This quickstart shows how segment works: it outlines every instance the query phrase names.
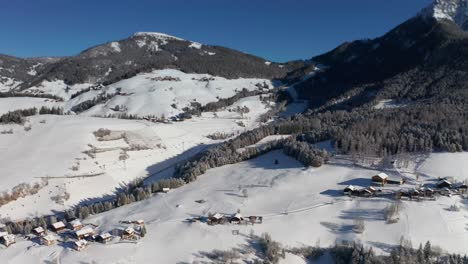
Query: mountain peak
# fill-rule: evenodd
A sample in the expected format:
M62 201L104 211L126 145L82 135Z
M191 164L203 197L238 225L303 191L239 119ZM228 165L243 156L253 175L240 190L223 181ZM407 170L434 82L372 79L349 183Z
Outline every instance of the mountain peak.
M170 35L164 33L154 32L137 32L133 34L133 37L148 37L158 39L162 39L164 40L169 39L180 40L184 40L184 39Z
M468 0L434 0L434 2L429 6L422 11L422 16L428 16L433 17L438 20L449 20L457 24L464 30L468 30Z

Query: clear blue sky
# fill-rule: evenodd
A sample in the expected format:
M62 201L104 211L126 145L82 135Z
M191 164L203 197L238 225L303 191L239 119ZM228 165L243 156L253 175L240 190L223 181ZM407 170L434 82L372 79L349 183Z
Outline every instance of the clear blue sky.
M104 42L125 38L137 31L147 31L162 32L207 44L220 45L251 53L275 61L284 61L294 59L305 59L332 49L342 42L357 39L377 37L414 15L422 8L430 4L431 0L111 0L0 0L0 53L23 57L38 56L55 56L74 55L87 48Z

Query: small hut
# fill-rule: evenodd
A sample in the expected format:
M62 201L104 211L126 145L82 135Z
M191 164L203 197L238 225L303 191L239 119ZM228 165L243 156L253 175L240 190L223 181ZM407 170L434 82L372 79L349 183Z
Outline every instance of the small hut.
M61 221L54 223L50 226L52 226L52 230L56 232L60 232L64 230L65 228L65 224Z
M441 189L446 188L450 188L452 187L452 183L450 181L443 179L436 183L437 188Z
M5 232L2 232L2 234L0 234L0 243L7 247L8 247L16 242L16 237L14 235L10 234L5 234Z
M94 229L92 227L88 226L86 226L79 230L75 231L75 234L76 238L80 240L81 239L86 238L93 235L94 233Z
M230 223L233 224L240 224L243 219L242 215L239 213L237 213L233 215L229 220Z
M88 241L82 240L77 240L79 241L74 241L73 244L73 248L78 251L81 251L85 249L88 243L86 242Z
M167 193L172 189L169 188L162 188L162 192Z
M82 228L83 226L83 225L79 219L76 219L74 220L70 222L69 221L69 226L71 230L76 231Z
M112 235L110 233L106 232L107 233L102 233L97 236L96 241L100 242L101 243L106 244L110 241L112 240Z
M374 183L383 185L387 183L388 178L389 178L387 174L382 172L383 173L380 173L376 175L372 176L371 180L373 181L371 182L375 182Z
M47 246L53 245L56 244L57 240L58 239L54 236L50 234L48 235L44 236L43 235L40 239L41 244Z
M38 227L33 229L33 234L37 235L38 236L43 236L45 233L45 231L43 227Z

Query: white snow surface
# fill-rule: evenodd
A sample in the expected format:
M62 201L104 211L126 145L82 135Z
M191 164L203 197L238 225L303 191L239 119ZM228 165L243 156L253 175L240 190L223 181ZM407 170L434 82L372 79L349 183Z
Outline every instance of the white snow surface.
M120 52L121 52L120 44L117 42L112 42L109 44L110 46L114 51L119 53Z
M468 20L468 0L435 0L430 6L426 8L422 11L422 15L431 16L439 20L443 20L446 19L454 22L462 27Z
M370 178L376 171L354 167L347 163L337 162L317 168L304 168L300 163L276 150L255 159L210 170L196 181L165 194L158 194L147 200L129 205L88 218L85 222L98 225L98 232L105 232L121 226L118 221L141 219L146 223L147 235L137 243L112 243L105 245L93 243L84 252L76 252L59 246L41 247L33 242L21 240L13 247L0 251L0 258L9 260L8 264L35 263L30 260L57 261L64 263L148 263L156 259L161 263L195 262L201 260L200 252L208 252L214 249L226 250L248 244L247 238L252 229L256 235L267 231L276 240L288 247L314 245L319 238L321 246L333 245L337 240L360 241L367 246L372 246L377 253L388 253L388 246L397 244L402 236L411 239L414 246L431 239L432 244L459 253L467 253L465 221L466 207L455 213L445 210L452 204L462 202L459 197L441 197L434 201L411 202L404 200L399 222L386 225L382 210L389 204L389 200L381 198L363 199L342 196L342 189L350 184L361 186L369 184ZM244 216L263 215L263 223L252 226L241 226L227 225L209 226L204 223L186 223L185 218L217 212L224 214L234 214L238 208ZM458 159L453 160L450 153L443 157L434 157L448 167L462 167ZM351 231L353 222L358 216L365 221L365 230L361 235ZM280 263L306 263L296 256L288 255ZM234 229L239 230L241 235L231 235ZM247 189L248 197L242 195L242 189ZM204 204L195 203L200 199L206 200ZM426 162L431 163L435 161L431 156ZM459 153L467 158L468 153ZM273 164L277 158L280 164Z
M136 114L140 116L152 115L169 117L181 113L184 107L190 107L190 103L197 102L204 105L210 102L218 101L218 98L225 98L230 97L236 94L236 90L240 91L244 88L251 90L259 89L254 84L266 82L271 87L273 87L271 81L264 79L235 79L229 80L221 77L213 76L206 74L189 74L173 69L168 69L164 70L156 70L150 73L144 73L128 79L123 80L108 86L98 91L91 91L81 95L67 102L66 107L67 110L83 101L91 99L95 97L100 93L104 92L111 94L116 92L117 88L121 88L121 94L114 97L104 104L98 104L82 114L91 116L96 115L118 114L119 112L114 111L116 105L125 106L127 114ZM163 78L166 77L179 78L181 81L165 81L155 80L155 78ZM208 81L199 81L203 77L215 79Z
M24 97L9 97L5 98L0 98L0 115L11 111L30 108L35 107L39 109L43 106L50 107L48 108L55 107L62 107L64 103L60 102L56 102L55 100L42 98Z
M188 46L191 48L200 49L202 48L202 44L197 42L190 42L192 43Z

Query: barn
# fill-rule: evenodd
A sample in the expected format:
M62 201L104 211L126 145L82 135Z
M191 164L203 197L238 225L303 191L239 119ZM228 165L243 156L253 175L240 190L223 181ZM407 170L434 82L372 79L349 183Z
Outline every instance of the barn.
M389 178L387 174L382 172L383 173L380 173L376 175L372 176L371 181L372 179L372 182L383 185L387 183L388 179Z

